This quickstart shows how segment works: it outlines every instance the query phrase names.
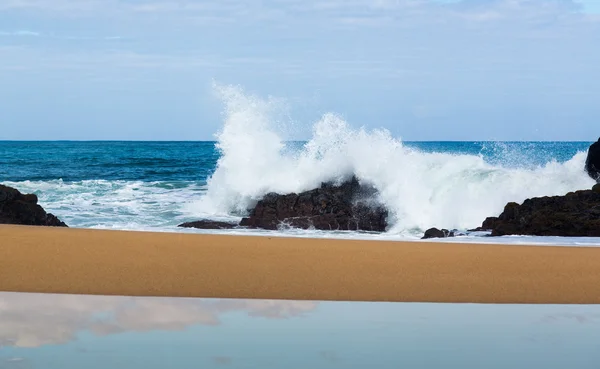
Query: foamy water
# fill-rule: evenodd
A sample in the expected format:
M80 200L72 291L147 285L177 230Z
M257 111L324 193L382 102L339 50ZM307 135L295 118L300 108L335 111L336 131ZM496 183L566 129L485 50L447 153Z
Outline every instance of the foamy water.
M0 182L39 196L41 205L73 227L185 232L224 233L220 231L183 230L176 226L183 222L205 218L237 222L267 192L298 192L318 187L322 181L342 181L355 174L362 182L376 186L380 199L390 210L389 230L383 234L305 230L262 231L258 230L232 230L225 233L302 237L324 237L391 240L420 238L424 230L431 227L465 230L479 226L486 217L498 215L508 201L520 202L530 197L565 194L570 191L592 188L593 182L583 170L588 143L465 143L466 150L455 150L451 144L440 142L423 149L424 145L408 144L383 129L356 128L334 113L326 113L312 125L312 136L305 142L292 145L286 141L286 121L281 119L282 100L264 98L246 93L241 87L214 85L215 92L223 101L223 126L216 135L217 143L129 143L0 143ZM543 237L504 237L496 239L468 236L455 239L462 241L517 243L600 244L600 239L574 239Z
M594 183L583 170L586 153L580 152L564 163L552 161L536 168L523 168L490 164L480 155L456 155L444 153L426 153L405 146L399 138L393 138L387 130L354 129L338 115L328 113L314 124L312 138L297 152L290 153L277 131L271 116L274 103L245 93L239 87L215 86L225 105L224 127L217 136L218 146L222 153L213 176L209 179L207 192L193 207L200 214L242 214L267 192L289 193L313 189L323 181L348 179L354 173L362 182L374 185L379 191L380 200L390 209L390 234L411 236L433 226L454 229L465 229L478 226L486 217L499 214L508 201L520 202L530 197L549 195L561 195L574 190L591 188Z

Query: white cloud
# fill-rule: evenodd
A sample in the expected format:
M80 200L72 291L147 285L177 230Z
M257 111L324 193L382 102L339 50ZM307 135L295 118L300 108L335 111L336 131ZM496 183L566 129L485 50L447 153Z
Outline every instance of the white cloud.
M101 1L95 0L3 0L0 4L0 11L4 10L33 11L42 11L54 13L61 13L64 15L83 12L88 12L96 10L103 6ZM103 1L106 6L116 5L121 2L117 0L106 0Z
M323 100L319 109L338 111L370 121L369 111L377 112L376 124L385 121L398 125L399 118L440 120L430 131L472 132L475 137L482 130L507 131L499 124L482 125L478 122L518 120L523 110L530 111L526 124L539 124L539 131L550 116L556 125L567 115L593 119L600 84L598 70L600 54L595 48L600 34L600 16L583 12L576 1L558 0L225 0L4 0L0 2L0 25L5 17L28 31L34 23L39 36L15 37L13 28L1 30L12 37L0 37L0 82L33 91L64 89L66 85L57 83L59 78L68 78L83 91L89 91L89 105L82 99L79 110L104 100L111 83L118 89L156 91L154 104L172 104L199 98L184 93L197 93L212 78L242 84L267 94L310 96L318 90ZM444 128L441 124L450 120L464 124L467 130ZM22 116L16 97L6 96L15 101L13 115ZM407 123L403 130L419 130L416 124Z
M32 31L23 30L20 30L16 31L0 31L0 36L29 36L34 37L41 36L41 33L36 32Z
M208 0L193 0L163 1L149 0L133 2L121 0L4 0L0 5L0 10L11 10L38 11L68 16L77 15L110 15L115 16L126 13L151 14L160 14L164 16L175 14L186 16L202 14L206 15L230 17L240 17L239 20L246 20L259 17L266 12L271 12L280 17L285 15L289 16L308 15L312 18L336 18L347 19L373 16L379 18L383 16L402 17L420 15L424 17L436 17L453 13L472 15L478 19L489 19L499 17L515 17L522 13L526 16L537 15L577 12L586 8L581 3L569 0L502 0L484 1L470 0L445 2L426 0L329 0L325 1L311 0L273 0L269 1L231 0L226 1Z

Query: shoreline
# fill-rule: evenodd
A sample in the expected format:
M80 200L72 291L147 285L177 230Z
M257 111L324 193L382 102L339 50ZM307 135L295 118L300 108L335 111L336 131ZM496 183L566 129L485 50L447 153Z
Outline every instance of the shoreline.
M370 240L237 235L105 230L0 225L0 291L102 295L268 299L331 301L442 302L457 303L600 304L600 248L584 246L561 246L458 242Z
M296 233L256 229L205 229L183 228L175 226L171 228L149 228L145 229L111 228L91 228L70 226L69 229L127 232L181 234L219 236L266 237L289 239L325 240L342 241L355 241L429 243L450 243L488 245L559 247L600 247L600 237L541 236L521 235L494 236L462 235L453 237L424 239L417 235L412 236L404 235L391 235L384 232L375 232L371 234L352 231L340 231L348 233L339 233L316 230L320 233L311 233L301 230Z

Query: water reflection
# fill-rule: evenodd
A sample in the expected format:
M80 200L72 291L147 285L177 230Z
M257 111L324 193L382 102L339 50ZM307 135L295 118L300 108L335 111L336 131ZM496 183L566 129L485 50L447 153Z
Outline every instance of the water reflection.
M98 336L102 336L124 332L145 332L154 330L177 331L193 325L217 325L221 323L220 315L229 312L241 311L252 317L261 317L279 319L300 316L316 307L317 303L304 301L280 301L258 300L159 298L146 298L111 296L88 296L14 293L0 293L0 346L33 347L55 344L63 344L73 340L78 332L89 331Z
M600 361L600 306L432 304L327 302L119 297L0 293L0 369L131 368L441 368L560 368L597 369Z

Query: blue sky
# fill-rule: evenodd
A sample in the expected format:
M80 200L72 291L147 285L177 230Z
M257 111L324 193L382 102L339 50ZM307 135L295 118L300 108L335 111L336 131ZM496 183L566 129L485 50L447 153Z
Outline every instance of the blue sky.
M325 112L334 111L343 115L353 126L382 127L407 140L595 140L600 133L600 0L464 0L460 1L396 0L204 0L1 0L0 13L0 139L88 139L209 140L220 127L222 106L211 90L212 81L240 85L254 93L286 98L295 127L293 138L308 139L311 124Z

